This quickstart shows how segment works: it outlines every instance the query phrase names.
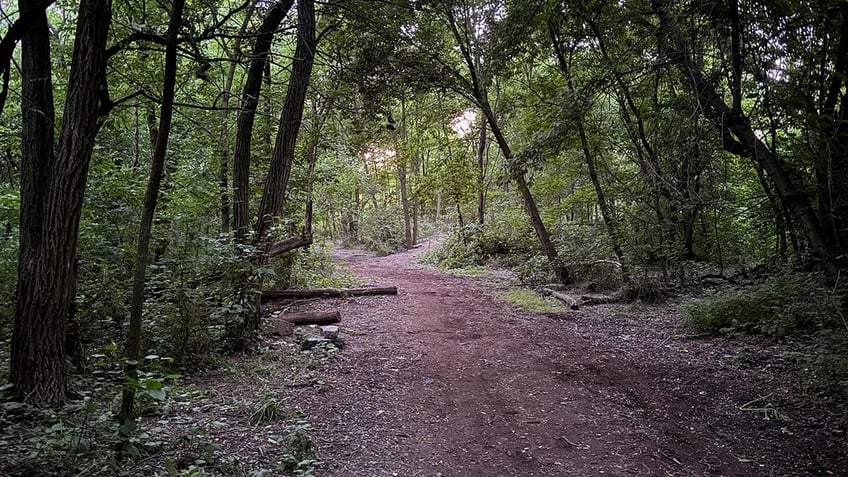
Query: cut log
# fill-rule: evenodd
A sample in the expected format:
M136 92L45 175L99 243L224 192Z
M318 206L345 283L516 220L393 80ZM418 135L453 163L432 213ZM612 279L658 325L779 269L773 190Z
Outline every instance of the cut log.
M312 233L304 233L303 235L290 238L276 242L270 245L267 250L267 257L272 258L292 250L310 245L313 243L313 237Z
M327 325L340 322L340 314L337 310L330 312L308 312L285 314L279 315L278 320L283 321L297 325L308 325L312 324L317 325Z
M566 303L571 310L579 310L579 305L577 299L571 296L561 292L548 288L544 288L543 291L547 294L557 299Z
M282 299L328 298L333 297L358 296L389 295L397 295L397 287L369 287L367 288L360 288L338 289L333 288L319 289L289 290L268 290L263 292L261 301L264 303L270 301Z

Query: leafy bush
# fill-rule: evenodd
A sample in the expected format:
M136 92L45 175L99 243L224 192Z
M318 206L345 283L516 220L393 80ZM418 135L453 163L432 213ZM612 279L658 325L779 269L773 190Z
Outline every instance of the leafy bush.
M826 328L837 326L841 323L839 298L824 287L815 275L787 274L774 277L763 283L749 288L722 293L714 297L690 303L684 306L684 312L687 316L686 324L699 331L706 332L741 332L779 337L820 330Z
M476 225L469 225L463 229L454 228L438 246L421 255L420 262L438 266L446 270L463 269L482 264L485 259L480 249L479 242L473 238Z
M380 209L368 209L363 212L359 224L360 239L365 247L380 255L388 255L405 249L405 232L402 212L396 207L388 207Z

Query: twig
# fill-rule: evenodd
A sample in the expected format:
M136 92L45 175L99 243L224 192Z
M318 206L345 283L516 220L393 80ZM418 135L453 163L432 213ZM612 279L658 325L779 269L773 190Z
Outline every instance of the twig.
M571 441L567 438L565 436L561 436L557 438L557 439L561 440L572 446L576 448L580 448L580 446Z
M769 393L768 395L762 396L748 402L744 404L740 407L740 410L754 410L747 407L749 406L760 401L766 400L767 399L771 397L774 393Z
M665 457L670 460L671 460L677 464L682 466L683 465L680 461L666 453L662 450L658 448L658 453L664 457Z

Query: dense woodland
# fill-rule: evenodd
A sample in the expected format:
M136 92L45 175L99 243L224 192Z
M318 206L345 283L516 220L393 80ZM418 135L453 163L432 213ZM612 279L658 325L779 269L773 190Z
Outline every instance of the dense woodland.
M252 351L261 327L258 298L261 290L334 286L320 271L328 266L328 243L360 244L384 255L411 247L436 232L444 242L428 259L448 269L494 264L512 269L527 286L587 284L626 300L703 295L705 287L731 290L688 306L693 324L701 332L742 332L816 340L814 356L843 371L829 391L848 398L844 308L841 302L848 244L848 6L841 0L738 1L592 0L569 2L545 0L476 1L148 0L21 0L1 3L0 184L0 372L8 413L22 406L58 408L96 389L123 396L113 409L120 416L122 443L132 443L138 399L160 399L177 373L191 373L229 353Z

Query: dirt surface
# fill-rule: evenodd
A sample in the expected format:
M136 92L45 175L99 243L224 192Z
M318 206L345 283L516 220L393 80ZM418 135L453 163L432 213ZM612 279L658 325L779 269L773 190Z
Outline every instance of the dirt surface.
M722 475L848 475L845 436L798 407L790 383L780 381L783 350L760 342L729 342L723 338L692 337L679 324L673 308L607 305L556 315L534 315L516 309L496 296L496 288L510 286L501 279L458 277L414 262L425 248L381 258L348 250L339 251L338 259L370 285L398 286L399 296L365 297L320 301L310 308L341 310L346 345L336 361L323 371L324 386L293 389L293 402L309 415L320 455L327 463L321 476L387 476Z

